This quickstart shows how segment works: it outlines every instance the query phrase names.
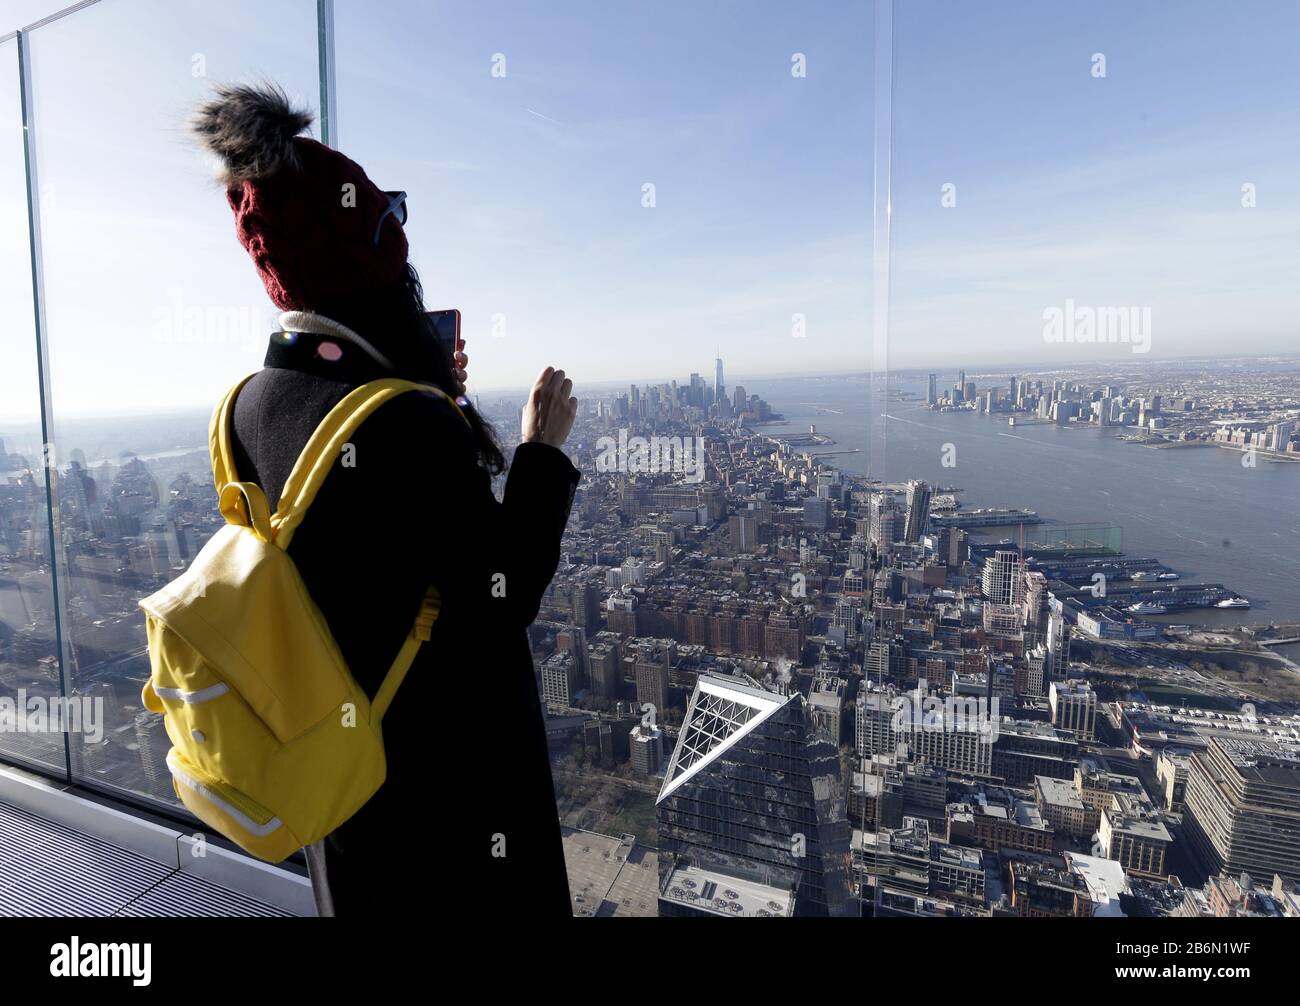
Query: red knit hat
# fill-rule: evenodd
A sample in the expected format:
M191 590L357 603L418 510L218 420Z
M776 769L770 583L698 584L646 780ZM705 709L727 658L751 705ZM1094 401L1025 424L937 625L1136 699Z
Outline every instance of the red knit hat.
M283 91L273 85L217 87L215 98L199 107L194 128L208 148L221 159L239 241L250 254L272 302L283 310L308 310L353 299L392 285L404 272L409 246L398 216L384 215L391 201L352 159L312 139L296 135L311 124L311 114L292 107Z

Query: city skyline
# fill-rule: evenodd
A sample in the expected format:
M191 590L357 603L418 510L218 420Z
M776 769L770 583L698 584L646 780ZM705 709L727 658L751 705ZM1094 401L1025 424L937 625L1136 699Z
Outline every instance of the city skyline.
M1275 363L1300 367L1300 354L1288 351L1249 353L1225 351L1221 353L1166 357L1155 353L1135 358L1126 353L1109 358L1066 361L1046 358L998 362L976 357L973 362L940 366L934 372L938 374L968 373L974 377L1021 373L1041 375L1088 373L1093 368L1135 367L1164 364L1187 366L1199 363L1221 366L1232 362ZM927 375L932 368L926 366L900 367L877 372L868 369L755 372L740 372L734 375L737 384L827 378L870 379L880 374L888 384L916 380ZM75 420L204 414L210 414L210 407L202 403L180 405L164 410L146 409L131 403L124 403L106 411L85 412L73 407L52 409L56 417ZM689 371L682 374L641 374L638 379L623 377L604 380L575 380L575 393L582 402L583 395L604 394L633 383L662 384L689 378ZM479 384L471 371L467 384L468 394L493 397L526 393L529 384L503 385ZM31 410L10 414L0 413L0 422L12 427L39 426ZM734 373L728 364L728 374Z
M1116 884L1140 903L1195 911L1188 889L1219 899L1236 866L1280 870L1285 885L1294 879L1286 843L1242 859L1219 814L1262 828L1250 808L1226 802L1204 783L1223 761L1243 767L1292 756L1270 736L1300 724L1300 692L1287 677L1288 660L1263 657L1252 641L1300 630L1300 614L1267 614L1270 596L1242 589L1240 564L1218 577L1120 540L1116 529L968 502L988 461L965 459L943 480L918 478L924 454L908 447L895 458L907 481L849 471L853 441L812 431L783 412L805 402L765 399L737 378L721 386L717 357L711 381L628 382L583 411L566 448L583 470L555 584L544 599L533 637L539 694L545 700L566 842L622 835L658 856L658 914L845 915L1117 914ZM85 467L76 455L59 460L54 477L62 664L55 663L41 484L10 456L0 458L0 622L0 688L33 695L53 691L60 666L70 695L103 703L100 741L69 736L72 771L166 804L170 799L159 722L138 708L138 684L148 667L134 599L184 568L220 522L203 447L191 451ZM1029 423L1024 432L1089 425L1083 403L1115 403L1107 415L1124 434L1173 444L1222 422L1280 437L1273 414L1297 407L1295 374L1174 372L1180 396L1160 397L1160 367L1121 386L1019 372L1017 382L972 380L980 408L954 404L955 386L927 407L919 380L888 407L943 419L961 452L971 449L960 424ZM806 833L782 820L780 841L747 845L740 859L691 822L693 802L726 787L728 771L768 772L771 745L798 744L824 781L781 800L805 801L820 831L806 864L780 847ZM1103 724L1102 707L1117 710L1125 731L1161 730L1210 747L1169 766L1185 773L1200 830L1176 833L1172 791L1149 788L1114 751L1124 737ZM700 480L654 463L599 466L599 440L617 430L652 439L701 438ZM708 740L724 707L700 711L700 688L761 713L782 706L780 724L732 712L735 745ZM1215 730L1197 735L1150 698L1157 686L1216 713ZM4 751L53 766L63 757L55 736L0 734ZM1259 680L1237 682L1209 671L1201 649L1208 640L1232 640L1221 660L1255 661ZM997 504L1015 505L1029 483L996 476ZM1247 592L1267 621L1220 604ZM994 848L1032 853L1000 870L987 855ZM1266 876L1257 897L1289 905L1286 886L1268 894ZM1231 457L1217 442L1204 442L1196 457ZM644 807L648 787L658 788L653 826ZM504 423L509 400L494 401L488 415ZM657 895L643 889L637 913L648 915ZM1145 661L1146 685L1129 679L1134 662ZM1019 446L995 439L1005 463ZM737 815L777 813L757 802ZM1127 524L1122 506L1105 516ZM905 794L892 808L882 793ZM1242 403L1233 388L1256 390Z

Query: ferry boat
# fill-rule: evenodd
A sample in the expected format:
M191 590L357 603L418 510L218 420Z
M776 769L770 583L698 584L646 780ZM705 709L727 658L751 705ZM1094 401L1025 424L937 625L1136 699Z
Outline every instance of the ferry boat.
M1249 600L1241 597L1232 597L1218 602L1214 605L1217 608L1234 609L1239 608L1249 608L1250 604Z
M1133 614L1147 615L1162 614L1166 613L1168 609L1164 605L1153 602L1140 602L1128 606L1125 610Z
M1027 509L979 508L974 510L932 516L932 524L938 527L957 527L961 528L982 527L995 527L1011 525L1040 524L1045 520L1035 512Z
M1157 573L1149 571L1138 571L1130 574L1130 579L1134 581L1150 581L1160 579Z
M1159 579L1164 580L1175 580L1180 578L1180 574L1171 571L1159 574Z

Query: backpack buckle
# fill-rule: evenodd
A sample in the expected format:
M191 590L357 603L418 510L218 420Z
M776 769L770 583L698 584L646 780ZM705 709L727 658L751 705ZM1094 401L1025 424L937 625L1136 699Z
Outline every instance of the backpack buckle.
M429 641L431 637L431 630L439 615L441 603L440 593L431 585L422 601L420 610L416 617L411 636L423 642Z

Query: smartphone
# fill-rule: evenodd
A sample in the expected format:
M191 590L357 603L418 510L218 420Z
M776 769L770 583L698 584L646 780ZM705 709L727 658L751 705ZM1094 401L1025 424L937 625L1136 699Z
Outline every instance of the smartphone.
M449 357L464 348L461 339L461 312L455 309L426 312L427 316L439 342L446 350Z

